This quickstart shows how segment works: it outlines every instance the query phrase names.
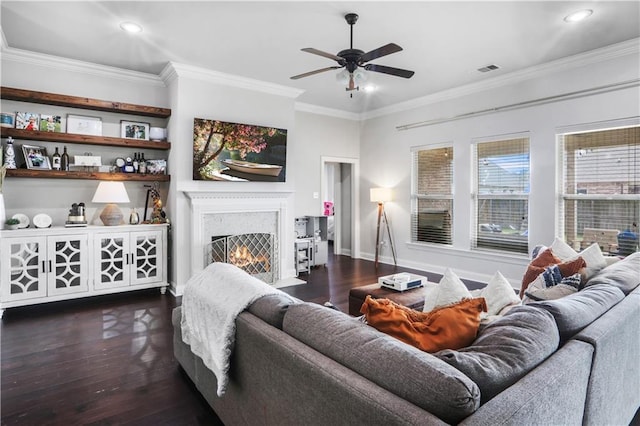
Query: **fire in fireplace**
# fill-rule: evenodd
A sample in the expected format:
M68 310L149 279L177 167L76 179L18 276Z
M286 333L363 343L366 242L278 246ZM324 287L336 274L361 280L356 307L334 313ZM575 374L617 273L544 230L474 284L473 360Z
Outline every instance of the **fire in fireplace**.
M223 262L232 264L242 269L251 275L268 283L272 283L276 282L278 278L277 269L278 262L275 258L277 252L276 247L276 240L274 235L269 233L251 233L225 236L215 236L211 238L211 243L207 245L205 252L205 264L216 262Z

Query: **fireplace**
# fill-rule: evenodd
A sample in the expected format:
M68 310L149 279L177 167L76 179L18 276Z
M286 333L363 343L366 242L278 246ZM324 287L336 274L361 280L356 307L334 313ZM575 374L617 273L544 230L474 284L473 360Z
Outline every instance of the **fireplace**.
M224 236L215 236L211 238L211 243L207 244L205 251L205 264L216 262L223 262L232 264L242 269L249 274L261 280L271 284L275 283L278 277L278 268L276 242L275 234L269 233L247 233L243 234Z

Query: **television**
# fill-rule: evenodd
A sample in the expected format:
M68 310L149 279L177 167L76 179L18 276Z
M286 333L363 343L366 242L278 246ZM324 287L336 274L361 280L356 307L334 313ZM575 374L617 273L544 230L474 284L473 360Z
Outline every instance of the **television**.
M273 182L285 182L286 170L286 154L287 130L278 128L228 122L198 118L194 118L193 135L193 180L202 180L242 182L250 181Z

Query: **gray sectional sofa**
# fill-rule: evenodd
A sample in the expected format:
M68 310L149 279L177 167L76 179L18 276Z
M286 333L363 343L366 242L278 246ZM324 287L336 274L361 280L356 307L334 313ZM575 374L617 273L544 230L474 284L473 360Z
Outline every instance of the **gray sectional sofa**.
M300 302L283 294L264 296L237 317L236 342L231 361L230 382L223 397L216 397L216 378L182 340L180 327L181 307L175 308L173 315L175 356L188 376L226 425L437 425L441 424L492 425L560 424L565 425L628 425L640 404L640 252L606 268L590 279L584 289L565 298L517 307L482 329L472 346L459 351L442 351L430 355L382 333L346 314L314 304Z

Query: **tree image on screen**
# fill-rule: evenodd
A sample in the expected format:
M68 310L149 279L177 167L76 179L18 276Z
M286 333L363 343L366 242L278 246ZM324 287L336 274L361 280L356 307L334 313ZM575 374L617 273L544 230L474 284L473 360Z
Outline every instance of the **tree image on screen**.
M275 128L194 118L193 147L193 180L259 181L284 181L284 168L286 160L286 130Z

